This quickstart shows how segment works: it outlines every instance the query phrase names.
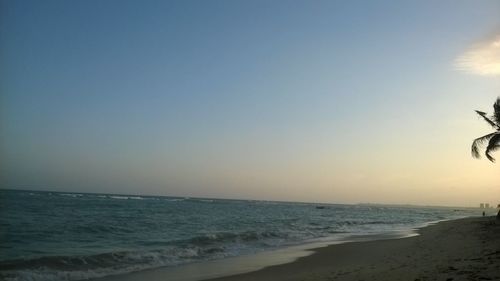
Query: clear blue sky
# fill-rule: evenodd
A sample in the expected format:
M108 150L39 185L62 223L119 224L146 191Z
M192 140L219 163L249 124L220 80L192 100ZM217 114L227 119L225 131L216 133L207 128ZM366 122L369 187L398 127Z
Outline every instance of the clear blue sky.
M499 76L474 75L458 70L454 65L455 60L471 48L500 34L500 1L10 1L0 0L1 167L2 187L78 191L356 203L361 202L470 205L500 197L500 166L471 159L469 153L470 140L490 130L473 113L474 108L489 111L494 100L500 93Z

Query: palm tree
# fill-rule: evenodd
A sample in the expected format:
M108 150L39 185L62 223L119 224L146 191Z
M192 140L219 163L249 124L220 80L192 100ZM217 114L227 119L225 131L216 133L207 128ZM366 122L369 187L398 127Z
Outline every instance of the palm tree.
M487 143L488 143L485 151L485 155L490 161L495 162L495 160L490 153L500 148L500 98L499 96L493 106L494 110L494 113L492 117L488 117L485 112L479 111L474 111L478 114L489 124L497 131L478 138L473 141L472 146L472 156L475 158L480 158L479 147Z

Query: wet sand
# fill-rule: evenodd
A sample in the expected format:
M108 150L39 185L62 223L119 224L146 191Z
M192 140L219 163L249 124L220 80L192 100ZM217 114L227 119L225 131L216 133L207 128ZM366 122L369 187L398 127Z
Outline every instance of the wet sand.
M254 272L212 279L210 281L238 281L257 280L261 281L302 280L306 281L325 280L331 281L336 280L348 281L406 280L416 281L433 280L457 281L462 280L500 280L500 222L493 217L484 218L469 218L443 222L418 230L421 235L408 238L362 242L356 242L336 245L315 249L315 253L290 263L265 268Z

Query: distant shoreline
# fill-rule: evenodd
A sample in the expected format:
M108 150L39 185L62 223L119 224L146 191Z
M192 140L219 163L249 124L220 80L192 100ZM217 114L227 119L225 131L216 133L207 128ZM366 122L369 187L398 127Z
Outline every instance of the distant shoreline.
M281 264L268 266L258 270L249 271L247 266L252 264L252 257L226 263L219 261L205 263L206 267L194 265L174 269L170 268L158 269L102 278L96 280L106 281L167 280L239 281L260 280L266 281L295 280L327 281L336 280L356 281L363 280L467 280L465 278L493 278L488 280L500 280L500 223L493 217L473 217L439 222L416 230L419 235L406 238L383 239L371 241L351 242L310 249L304 248L302 254L296 257L291 256ZM217 278L210 278L219 269L226 266L226 274L219 274ZM196 273L203 274L204 269L207 273L204 278L196 278ZM258 260L263 257L253 257Z
M337 205L360 206L388 207L405 208L433 208L456 209L472 209L483 210L479 207L465 206L449 206L435 205L413 204L389 203L366 203L368 202L352 203L326 202L316 202L294 201L273 200L257 199L233 198L201 197L203 196L162 195L154 194L124 193L94 192L64 191L52 190L48 189L44 190L19 188L20 189L12 188L6 188L0 187L0 191L36 192L49 193L85 194L96 195L107 195L130 196L153 197L178 198L203 199L214 200L244 201L259 202L294 203L292 204L322 205ZM495 207L490 206L489 210L495 210Z

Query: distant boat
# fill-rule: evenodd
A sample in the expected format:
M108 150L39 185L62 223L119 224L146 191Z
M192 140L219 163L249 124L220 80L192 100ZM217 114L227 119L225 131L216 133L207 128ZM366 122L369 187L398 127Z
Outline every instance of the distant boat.
M327 207L323 206L316 206L316 209L324 209Z

